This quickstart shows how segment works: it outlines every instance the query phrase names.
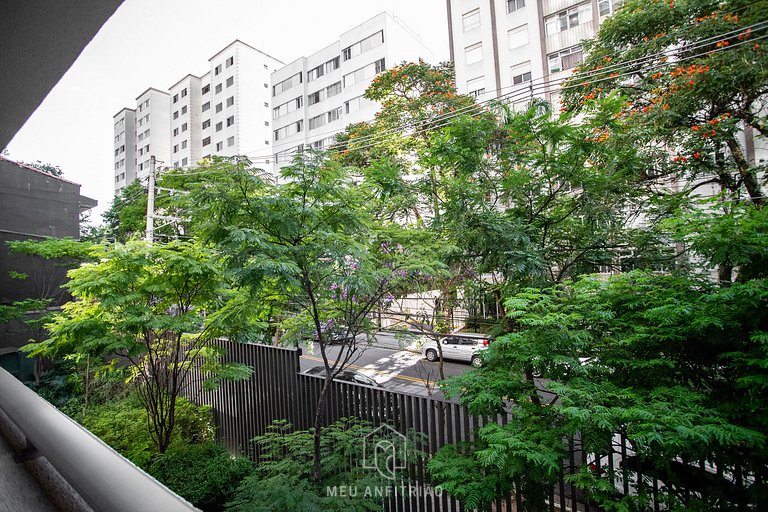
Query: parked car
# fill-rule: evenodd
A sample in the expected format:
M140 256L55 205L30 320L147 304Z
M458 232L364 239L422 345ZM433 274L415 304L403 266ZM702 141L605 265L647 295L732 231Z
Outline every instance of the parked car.
M348 369L344 369L336 376L334 380L359 384L381 388L385 387L373 379L362 373ZM323 376L326 374L326 370L324 366L315 366L303 372L305 374Z
M482 366L482 359L480 352L487 348L493 339L481 334L458 334L456 335L448 335L440 340L443 358L453 360L467 362L476 367ZM439 357L439 353L436 341L431 339L424 342L422 349L422 353L428 361L437 361Z

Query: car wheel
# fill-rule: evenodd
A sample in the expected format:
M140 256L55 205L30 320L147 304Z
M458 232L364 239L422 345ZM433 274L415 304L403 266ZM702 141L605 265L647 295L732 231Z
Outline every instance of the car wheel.
M481 367L483 364L482 358L478 355L473 355L471 359L471 365L474 367Z
M428 361L432 362L437 361L438 357L438 355L436 351L432 349L428 349L425 353L425 356Z

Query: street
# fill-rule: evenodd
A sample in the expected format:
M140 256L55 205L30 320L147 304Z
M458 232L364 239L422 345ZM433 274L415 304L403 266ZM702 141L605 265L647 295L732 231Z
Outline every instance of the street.
M349 368L369 376L388 390L429 397L428 387L433 387L433 398L443 398L443 394L437 387L436 382L439 378L439 362L429 362L421 354L416 347L417 336L404 336L388 333L377 333L369 346L363 341L358 341L358 349L350 361ZM311 352L307 347L302 347L301 368L304 371L314 366L322 366L323 361L316 343ZM446 377L460 374L473 369L469 364L445 361L444 372ZM333 361L338 354L340 347L331 345L327 351L328 357Z

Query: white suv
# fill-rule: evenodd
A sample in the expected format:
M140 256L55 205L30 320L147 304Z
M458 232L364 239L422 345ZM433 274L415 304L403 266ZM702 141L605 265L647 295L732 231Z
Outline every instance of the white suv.
M477 367L482 365L482 358L479 352L487 348L492 339L482 334L453 334L440 339L443 358L467 362ZM431 339L424 342L422 349L422 354L430 361L438 361L439 355L437 343Z

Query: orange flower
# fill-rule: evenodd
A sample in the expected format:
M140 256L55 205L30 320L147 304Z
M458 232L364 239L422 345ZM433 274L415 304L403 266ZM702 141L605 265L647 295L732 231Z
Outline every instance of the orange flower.
M690 128L694 131L698 131L699 130L699 126L693 126Z

